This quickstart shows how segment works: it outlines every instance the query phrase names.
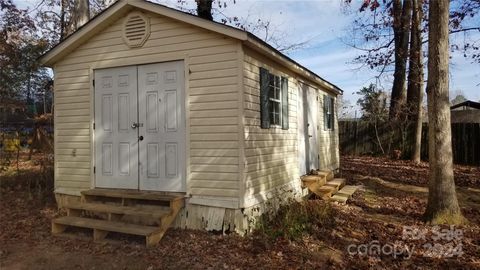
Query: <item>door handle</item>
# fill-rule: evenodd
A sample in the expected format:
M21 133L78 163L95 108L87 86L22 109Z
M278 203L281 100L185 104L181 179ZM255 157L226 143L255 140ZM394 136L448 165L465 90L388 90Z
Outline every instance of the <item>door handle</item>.
M139 141L143 141L144 137L143 136L139 136Z
M143 123L137 123L133 122L131 126L133 130L134 129L139 127L143 127Z

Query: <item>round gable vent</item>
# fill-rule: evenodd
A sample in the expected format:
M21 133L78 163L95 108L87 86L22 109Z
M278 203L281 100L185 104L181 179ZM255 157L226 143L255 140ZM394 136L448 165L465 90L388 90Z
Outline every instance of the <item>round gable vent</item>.
M139 12L131 12L125 19L123 27L123 37L126 44L130 47L141 47L146 41L150 34L150 24L148 18L143 14Z

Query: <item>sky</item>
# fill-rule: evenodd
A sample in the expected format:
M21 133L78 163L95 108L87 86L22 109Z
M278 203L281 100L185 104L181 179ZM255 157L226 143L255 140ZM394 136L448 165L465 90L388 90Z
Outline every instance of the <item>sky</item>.
M355 13L346 11L355 11L361 1L353 1L353 5L349 8L342 4L342 0L281 1L267 0L260 1L238 0L235 5L229 5L225 12L233 14L247 14L251 17L268 18L284 32L290 33L288 37L292 42L310 40L306 47L288 54L293 59L344 90L344 98L355 104L358 98L354 93L363 87L375 82L376 72L366 68L359 68L359 64L352 64L352 60L362 52L346 44L351 40L350 31L352 27L352 19ZM464 58L461 53L454 53L452 57L450 68L450 88L452 98L461 91L467 99L480 101L480 63L472 63L471 59ZM391 88L392 76L378 82L388 93ZM480 41L480 33L476 32L472 37ZM479 18L471 24L480 25ZM451 37L454 41L464 36Z
M359 97L353 93L375 81L376 72L351 63L355 56L359 55L360 51L347 45L350 39L349 32L352 26L353 12L345 12L348 10L353 11L358 6L361 0L353 0L353 6L349 9L342 4L343 0L313 0L307 1L293 0L220 0L227 4L226 8L216 9L214 19L219 21L223 18L236 16L254 23L258 19L271 22L271 31L286 43L308 42L305 46L287 54L291 58L319 75L344 90L344 100L348 100L350 104L354 105ZM468 99L480 101L480 64L472 63L471 59L464 58L461 53L454 53L451 58L450 73L450 82L451 100L457 94L461 93ZM388 77L379 82L380 87L390 93L392 77ZM39 0L13 0L21 7L31 7ZM155 1L174 8L178 6L178 0L157 0ZM186 8L195 8L194 0L187 0ZM480 31L469 35L476 40L480 40ZM476 25L480 24L478 17L476 21L470 22ZM451 41L464 37L452 36Z

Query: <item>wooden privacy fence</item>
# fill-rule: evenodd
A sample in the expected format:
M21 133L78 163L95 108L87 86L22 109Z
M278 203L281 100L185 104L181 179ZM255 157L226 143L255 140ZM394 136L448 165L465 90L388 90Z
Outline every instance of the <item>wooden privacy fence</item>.
M382 154L382 150L379 143L379 139L385 153L391 153L391 145L400 145L401 137L401 132L392 132L392 127L385 123L377 125L376 130L373 123L360 120L352 121L345 121L339 120L340 153L349 155ZM457 164L480 165L480 123L451 123L452 133L452 139L453 161ZM428 160L428 124L424 122L422 132L422 145L421 154L423 160Z

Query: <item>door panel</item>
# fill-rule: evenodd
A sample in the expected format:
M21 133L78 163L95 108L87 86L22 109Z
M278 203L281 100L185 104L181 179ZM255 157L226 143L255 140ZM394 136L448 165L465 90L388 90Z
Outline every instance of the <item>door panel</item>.
M308 106L307 113L308 113L307 120L308 140L309 148L308 146L309 164L306 165L309 167L309 170L314 169L319 169L319 159L318 154L319 156L318 135L319 128L318 113L318 97L316 89L312 88L313 87L308 87L307 96L307 108Z
M298 104L299 119L298 136L298 144L299 142L298 152L299 168L301 173L308 173L310 170L319 168L319 160L318 156L319 152L319 148L318 141L319 131L318 96L317 90L305 84L300 84L299 93L300 98Z
M95 136L95 157L96 175L95 179L97 187L112 188L117 188L138 189L138 130L132 128L132 123L137 122L137 67L123 67L121 68L95 70L95 123L96 127L94 132Z
M151 190L185 192L185 136L184 93L184 65L182 61L138 66L139 116L139 122L145 124L140 126L138 134L144 138L140 143L140 173L139 177L140 189L145 190Z

